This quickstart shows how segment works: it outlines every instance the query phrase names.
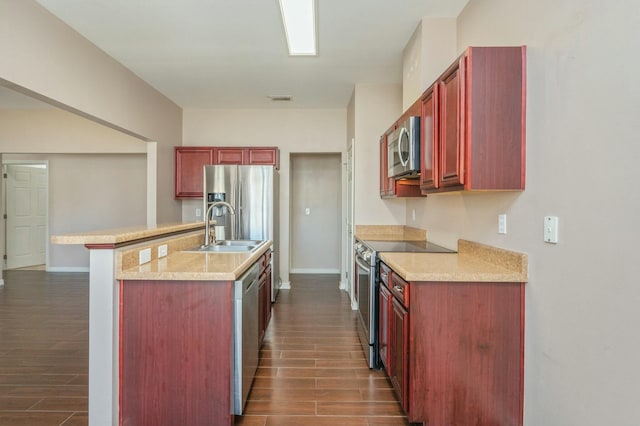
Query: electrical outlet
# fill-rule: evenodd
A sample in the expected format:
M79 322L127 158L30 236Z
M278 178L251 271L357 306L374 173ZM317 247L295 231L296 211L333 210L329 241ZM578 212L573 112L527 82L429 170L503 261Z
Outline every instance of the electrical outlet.
M140 250L139 253L139 264L141 265L143 264L151 261L151 248L145 248L147 249Z
M202 210L200 208L196 208L195 211L195 216L197 217L201 217L202 215Z
M416 213L415 209L412 209L412 220L415 221L416 219Z
M507 234L507 215L505 214L501 214L499 215L498 216L498 233L501 234Z
M161 258L167 256L168 252L168 248L167 244L163 244L158 247L158 258Z

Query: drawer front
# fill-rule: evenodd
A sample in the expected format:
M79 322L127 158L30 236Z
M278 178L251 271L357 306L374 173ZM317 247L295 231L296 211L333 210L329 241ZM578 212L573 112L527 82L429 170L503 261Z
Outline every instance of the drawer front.
M410 296L409 298L410 288L409 283L403 279L395 273L391 273L391 284L389 288L393 295L401 302L402 302L405 308L408 308L410 304L409 305Z
M392 270L385 264L382 262L380 262L380 279L383 284L389 288L391 287L390 282L392 274Z

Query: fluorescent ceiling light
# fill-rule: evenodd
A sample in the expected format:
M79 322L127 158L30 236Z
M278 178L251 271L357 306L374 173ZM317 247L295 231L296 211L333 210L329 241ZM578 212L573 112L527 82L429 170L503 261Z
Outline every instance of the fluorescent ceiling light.
M290 55L297 56L301 55L312 56L317 55L316 36L315 0L279 0L284 27Z

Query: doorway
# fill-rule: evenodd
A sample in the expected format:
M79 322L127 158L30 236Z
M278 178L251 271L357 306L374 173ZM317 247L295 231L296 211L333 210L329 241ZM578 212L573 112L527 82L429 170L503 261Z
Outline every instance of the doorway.
M291 154L290 169L291 195L290 228L290 272L302 274L339 274L341 269L342 205L342 186L341 153L319 154L305 154Z
M13 269L31 267L36 267L44 269L47 259L46 254L48 227L48 163L44 162L8 162L3 165L3 169L5 185L5 225L6 245L5 249L6 257L5 269Z

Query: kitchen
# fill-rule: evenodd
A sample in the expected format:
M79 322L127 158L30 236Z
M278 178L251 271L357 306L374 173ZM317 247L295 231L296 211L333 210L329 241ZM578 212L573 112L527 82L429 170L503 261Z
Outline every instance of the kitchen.
M179 141L190 143L210 125L224 136L229 128L208 122L243 124L248 112L270 131L255 136L298 146L297 137L276 132L274 122L294 123L308 135L309 151L345 152L344 133L356 140L354 150L356 195L356 203L355 224L402 224L427 229L430 240L452 248L460 237L527 253L530 259L525 342L525 424L634 424L640 416L634 398L638 376L633 360L639 348L630 325L638 321L638 291L633 284L639 271L635 256L636 212L639 201L631 184L638 173L633 162L638 156L636 114L639 88L632 83L640 65L631 53L639 48L634 32L638 22L637 7L629 0L604 5L598 2L568 1L545 3L495 1L471 1L456 20L455 54L469 45L528 45L527 128L527 186L523 193L440 194L419 200L379 200L377 179L370 179L370 170L377 170L379 134L401 114L404 102L411 103L422 91L416 90L403 102L403 86L357 83L348 110L232 111L185 111L182 125L178 108L140 85L135 92L121 91L118 101L107 95L131 76L123 77L106 58L99 57L105 67L90 79L76 66L65 67L66 75L48 73L27 58L48 58L48 63L58 63L60 54L71 64L87 64L91 60L71 56L69 52L85 52L93 60L97 55L88 44L71 37L64 39L74 47L54 54L49 43L32 43L35 28L56 33L51 17L32 5L18 13L3 4L0 78L146 138L157 143L157 188L172 188L172 147ZM151 200L158 224L182 217L181 206L168 194L159 190ZM542 220L547 214L560 217L560 240L556 246L542 241ZM139 115L150 106L142 99L148 96L156 100L152 122ZM497 217L504 212L508 216L507 235L497 234ZM87 82L80 92L76 81ZM282 182L289 167L283 164ZM86 92L92 93L93 102L86 99ZM28 52L16 58L15 51ZM47 81L55 80L55 90ZM426 82L418 77L418 86Z

